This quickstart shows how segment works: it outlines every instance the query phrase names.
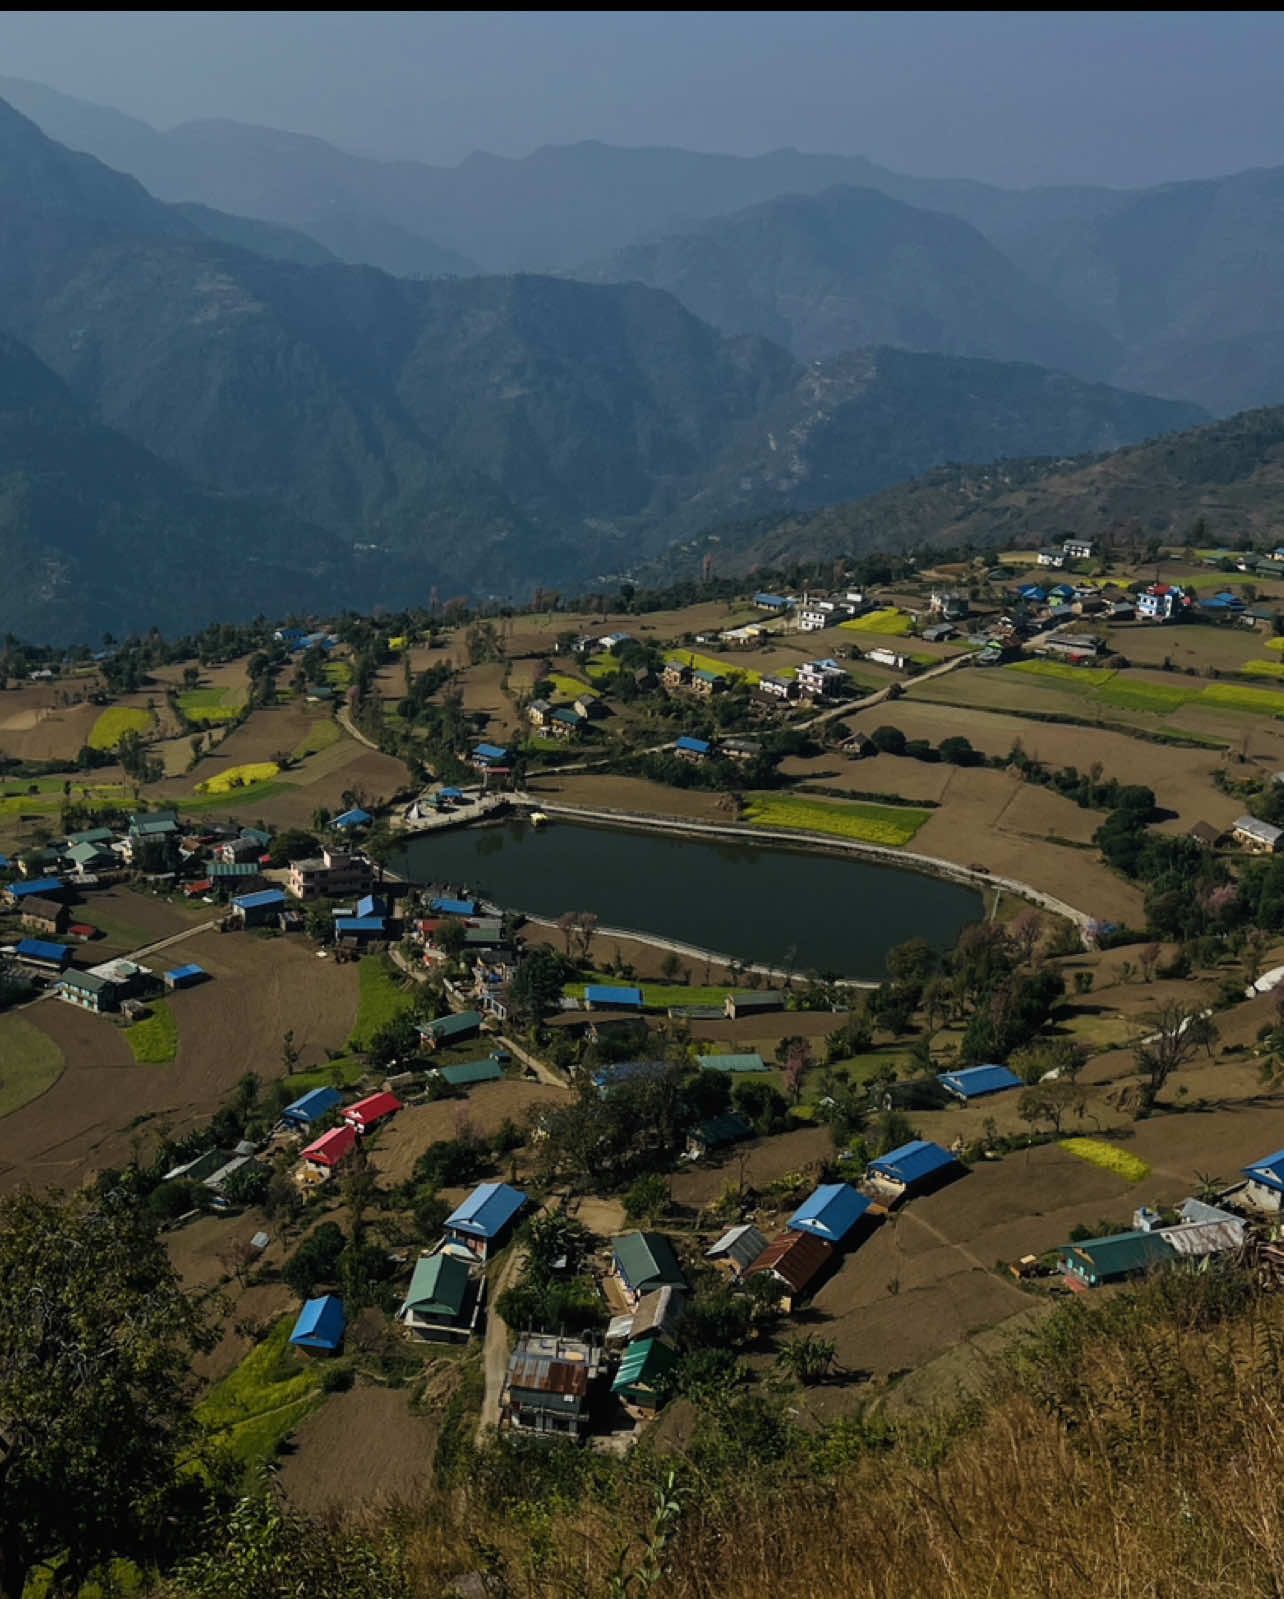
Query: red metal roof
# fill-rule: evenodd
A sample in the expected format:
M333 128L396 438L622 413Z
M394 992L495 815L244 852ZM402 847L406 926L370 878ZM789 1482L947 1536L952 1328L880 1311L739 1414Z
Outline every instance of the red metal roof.
M353 1126L345 1125L331 1130L314 1141L303 1150L303 1158L317 1164L329 1167L337 1166L355 1146L358 1134Z
M794 1232L783 1234L771 1243L747 1269L746 1275L771 1270L787 1284L794 1293L801 1292L818 1274L834 1254L833 1246L809 1233Z
M344 1119L356 1125L367 1127L399 1111L403 1105L391 1092L379 1092L355 1103L342 1112Z

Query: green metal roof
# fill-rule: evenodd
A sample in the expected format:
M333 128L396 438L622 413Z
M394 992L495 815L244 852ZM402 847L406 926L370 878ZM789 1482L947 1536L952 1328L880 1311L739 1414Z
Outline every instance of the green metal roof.
M499 1064L493 1060L483 1059L439 1068L436 1075L452 1086L459 1087L502 1078L503 1072Z
M438 1254L418 1260L416 1264L403 1307L424 1314L458 1318L462 1313L469 1286L469 1269L463 1261L451 1255Z
M678 1358L673 1348L656 1336L639 1340L628 1347L622 1359L612 1386L612 1393L639 1391L649 1394L655 1391L661 1378L675 1366Z
M768 1069L762 1056L755 1052L705 1055L699 1055L698 1060L701 1067L707 1069L714 1069L730 1073L761 1072Z
M664 1286L686 1287L685 1281L672 1246L667 1237L659 1233L638 1231L619 1236L614 1241L614 1254L616 1266L629 1287L636 1293Z
M1176 1259L1175 1252L1160 1232L1131 1231L1120 1234L1061 1246L1060 1252L1064 1260L1079 1273L1097 1281L1104 1281L1143 1271L1154 1265Z
M474 1011L467 1011L439 1018L427 1024L420 1030L439 1040L480 1028L483 1019L479 1013Z

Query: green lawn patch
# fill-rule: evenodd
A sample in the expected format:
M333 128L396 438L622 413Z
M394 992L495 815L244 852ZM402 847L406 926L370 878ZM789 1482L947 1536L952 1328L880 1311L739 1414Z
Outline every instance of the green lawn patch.
M365 1074L367 1069L365 1061L356 1055L339 1057L305 1072L296 1073L288 1079L291 1086L301 1095L314 1089L326 1087L347 1088L353 1087Z
M151 1002L152 1015L125 1028L125 1036L136 1062L147 1065L163 1065L174 1061L178 1045L178 1029L176 1020L166 1001L162 999Z
M869 803L829 804L767 791L750 793L744 816L753 826L804 831L893 847L902 847L910 842L919 828L929 819L930 811L907 806L892 806Z
M616 675L620 669L619 659L607 651L600 651L591 656L585 665L586 676L595 681L605 679Z
M548 680L553 684L555 691L566 699L572 701L581 697L600 698L600 690L587 684L579 679L563 673L553 672L548 674Z
M1195 685L1181 682L1160 683L1131 679L1118 675L1097 694L1099 702L1116 708L1148 712L1158 715L1169 715L1191 701L1199 701L1206 691Z
M1252 714L1275 716L1284 714L1284 693L1223 682L1208 684L1199 697L1198 703Z
M367 1049L374 1033L414 1004L414 993L401 986L398 970L383 956L371 955L362 958L359 964L359 978L360 988L358 1014L349 1043L349 1049L356 1051Z
M644 1005L649 1008L666 1009L671 1006L722 1006L728 993L741 993L742 989L724 985L698 986L671 984L639 983L610 974L598 973L589 977L586 982L567 984L564 991L567 996L583 1001L588 983L641 988Z
M258 783L252 783L223 793L199 794L178 799L175 803L180 811L193 813L220 812L230 807L241 807L287 791L297 786L281 779L275 778Z
M132 732L142 734L150 730L154 721L151 714L144 709L117 706L106 709L99 714L89 734L88 743L93 749L105 751L115 749L125 735Z
M1061 662L1041 659L1029 659L1012 663L1000 670L1010 673L1017 673L1051 679L1059 685L1065 683L1086 692L1103 687L1117 674L1111 669L1080 667Z
M1088 1137L1074 1137L1061 1141L1060 1147L1100 1168L1111 1172L1130 1182L1137 1182L1149 1175L1150 1166L1138 1157L1105 1141Z
M284 1441L322 1400L323 1367L292 1351L288 1341L296 1318L292 1313L279 1321L267 1338L249 1353L234 1371L212 1388L195 1413L216 1448L222 1449L247 1469L270 1463Z
M191 722L199 724L216 724L232 720L236 717L244 703L244 691L234 686L217 687L206 686L183 691L178 696L178 704L185 717Z
M291 753L294 759L302 760L311 755L319 753L337 743L341 736L341 730L337 724L329 715L316 717L307 733Z
M10 1015L0 1018L0 1116L6 1115L35 1099L59 1078L65 1063L61 1050L48 1036L22 1017Z

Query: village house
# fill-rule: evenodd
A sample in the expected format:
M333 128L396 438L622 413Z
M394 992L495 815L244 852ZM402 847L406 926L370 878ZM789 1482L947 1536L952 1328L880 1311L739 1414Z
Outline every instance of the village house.
M669 1239L660 1233L637 1231L616 1237L613 1243L614 1276L629 1307L636 1307L644 1295L666 1286L685 1290L687 1285Z
M605 1340L608 1348L655 1336L672 1336L686 1311L686 1293L680 1288L665 1286L642 1296L634 1310L611 1318L606 1331Z
M800 693L814 699L822 699L829 696L838 696L845 690L849 681L847 672L839 663L831 658L802 663L797 669L797 681Z
M1058 547L1047 547L1039 551L1037 555L1037 564L1041 566L1060 568L1064 566L1067 558L1064 548Z
M1146 587L1136 598L1136 616L1141 620L1165 622L1180 618L1188 612L1192 601L1180 585L1157 582Z
M683 1157L692 1161L706 1158L708 1154L754 1136L754 1130L750 1122L738 1113L729 1111L705 1119L698 1123L689 1131Z
M356 1130L351 1124L345 1123L324 1133L301 1151L301 1160L320 1174L330 1175L357 1146L358 1136Z
M588 1009L606 1009L627 1010L641 1012L644 1007L644 996L640 987L631 986L588 984L585 991L585 1004Z
M429 1075L454 1088L470 1087L483 1082L499 1080L503 1078L503 1068L493 1057L431 1069Z
M483 1262L507 1240L527 1203L527 1195L509 1185L497 1182L479 1184L447 1219L443 1230L447 1248L452 1245Z
M264 852L265 846L257 836L244 836L222 841L214 845L211 854L212 860L225 864L236 864L246 862L258 862Z
M568 741L577 736L582 728L585 718L571 706L559 706L553 708L546 724L546 730L555 738Z
M320 856L290 863L287 883L290 894L298 900L307 901L319 898L342 898L370 892L374 882L372 866L364 856L333 848L324 848Z
M761 756L763 748L762 741L756 738L741 736L732 736L722 740L719 745L718 754L739 764L749 764Z
M930 595L930 611L946 621L957 621L968 617L970 613L970 601L967 595L954 591L934 591Z
M71 913L69 907L64 903L37 895L29 895L20 901L20 921L22 926L37 931L59 934L66 932Z
M612 1383L611 1392L623 1405L627 1413L639 1420L650 1420L663 1408L669 1393L667 1378L679 1361L673 1346L660 1337L654 1336L640 1339L630 1344L623 1356Z
M1277 1213L1284 1209L1284 1150L1280 1150L1243 1169L1247 1180L1244 1193L1246 1200L1260 1210Z
M1134 1230L1105 1237L1060 1246L1058 1252L1061 1268L1065 1274L1093 1287L1138 1276L1158 1265L1173 1263L1178 1256L1161 1231Z
M724 1002L724 1009L726 1017L731 1020L754 1016L784 1009L784 996L780 991L761 990L726 995Z
M483 742L476 745L469 757L470 764L477 770L483 773L506 770L511 756L506 747L487 742Z
M727 681L723 674L701 668L693 669L689 687L697 697L710 698L726 689Z
M302 1308L290 1337L291 1346L310 1356L336 1356L341 1349L346 1328L346 1316L341 1299L332 1294L309 1300Z
M764 641L770 639L770 629L762 623L749 623L741 626L725 630L719 634L719 640L729 648L738 649L754 648Z
M952 623L940 623L924 628L922 632L922 637L926 642L941 643L949 641L957 635L957 629Z
M354 807L331 819L329 824L330 828L349 835L369 826L374 818L369 812L360 807Z
M665 663L661 676L661 681L664 687L671 692L689 687L692 679L692 667L680 662L671 660Z
M166 989L175 991L194 986L206 980L209 974L202 967L195 963L187 963L178 967L166 970L161 975L162 982Z
M403 1108L401 1102L391 1092L377 1092L354 1103L342 1112L342 1119L362 1134L367 1133Z
M756 1052L697 1055L697 1062L701 1069L712 1069L734 1074L763 1072L768 1069L762 1055Z
M697 764L703 763L712 753L712 745L707 741L686 735L681 735L673 745L674 756L678 759Z
M790 608L791 601L785 597L771 593L761 592L753 596L753 603L756 608L776 614L782 614Z
M58 998L95 1013L104 1013L118 1011L120 1003L119 987L104 977L88 971L69 971L64 973L55 990ZM70 958L70 950L65 953Z
M1244 815L1236 819L1231 828L1231 835L1234 841L1251 852L1264 853L1278 853L1284 834L1283 829L1248 815Z
M789 1219L787 1227L790 1231L803 1232L834 1245L841 1244L870 1209L870 1201L849 1183L834 1183L819 1186Z
M51 941L32 938L23 938L14 947L14 960L21 966L30 971L46 973L65 973L72 959L72 951L69 946Z
M20 906L24 900L32 897L54 899L62 898L68 892L62 877L49 876L12 882L5 886L5 895L10 905Z
M338 1090L332 1087L320 1087L306 1093L282 1109L280 1120L288 1127L304 1129L313 1121L320 1119L341 1104L342 1096Z
M1066 556L1070 559L1088 560L1092 558L1095 546L1091 540L1080 538L1071 538L1065 540L1062 547Z
M484 1294L484 1276L474 1273L465 1260L445 1251L421 1257L416 1263L406 1295L397 1313L397 1318L411 1339L426 1342L464 1343L475 1330Z
M910 664L908 656L904 653L887 647L879 646L867 651L865 658L892 669L902 671L907 670Z
M768 1245L743 1273L745 1277L767 1274L780 1289L778 1304L787 1314L809 1292L835 1259L835 1248L825 1240L803 1231L786 1231Z
M762 1254L768 1245L767 1237L752 1223L744 1223L732 1227L718 1239L705 1255L714 1265L737 1279L743 1277L749 1268Z
M572 702L572 707L581 718L586 721L596 720L608 715L608 709L604 704L600 696L586 692L576 697Z
M984 1064L938 1075L937 1080L946 1091L965 1104L977 1099L1024 1086L1022 1079L1005 1066Z
M797 696L798 686L795 678L765 673L759 680L757 686L758 692L770 698L787 701Z
M1067 658L1073 661L1094 659L1102 653L1105 641L1093 635L1061 635L1044 641L1042 652L1051 656Z
M420 1025L418 1030L422 1047L429 1051L434 1051L441 1046L464 1041L477 1035L481 1028L483 1017L476 1011L469 1010L444 1016Z
M888 1195L893 1202L932 1190L960 1175L963 1169L952 1154L933 1142L916 1139L869 1163L866 1172L867 1181L878 1190Z
M540 1333L521 1333L509 1361L500 1399L501 1424L518 1434L571 1437L581 1442L589 1432L593 1399L605 1366L601 1347L585 1340Z
M552 711L551 703L546 699L538 698L533 700L527 708L527 719L535 726L541 728L545 726Z

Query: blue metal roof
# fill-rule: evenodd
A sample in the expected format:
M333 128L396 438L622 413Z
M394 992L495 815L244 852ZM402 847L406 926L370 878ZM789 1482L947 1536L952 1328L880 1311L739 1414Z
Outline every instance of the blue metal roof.
M527 1204L526 1195L506 1184L493 1182L478 1185L447 1219L445 1226L482 1239L493 1238L503 1231Z
M175 968L164 973L164 977L172 982L182 982L207 975L204 969L197 964L192 963Z
M627 1081L663 1076L669 1069L668 1063L658 1060L634 1060L611 1063L602 1067L593 1074L592 1083L600 1091Z
M1022 1086L1022 1080L1008 1068L1000 1065L986 1064L939 1075L937 1080L949 1091L966 1100L972 1099Z
M955 1158L942 1147L932 1142L919 1139L912 1141L869 1163L868 1171L908 1185L919 1182L939 1171L956 1164Z
M53 961L65 966L70 960L72 952L69 947L56 942L36 939L21 939L16 946L16 953L19 958L28 958L34 960Z
M340 1347L346 1326L346 1316L341 1299L333 1294L309 1300L302 1308L290 1338L291 1344L304 1348L332 1351Z
M242 909L265 908L276 905L285 905L285 892L280 889L265 889L236 896L232 899L232 906Z
M318 1118L341 1103L342 1097L339 1091L332 1087L321 1087L310 1091L285 1107L281 1113L282 1119L297 1124L304 1124Z
M65 885L61 877L47 877L34 880L14 883L9 886L11 894L15 897L26 897L32 895L43 895L62 890Z
M792 1216L787 1225L790 1230L806 1232L832 1243L840 1242L869 1208L871 1202L850 1184L838 1183L819 1186Z
M357 901L356 912L358 916L375 916L386 917L389 913L388 902L383 897L371 894L362 897Z
M338 916L334 918L335 931L341 933L384 933L387 929L386 919L381 917Z
M643 992L639 987L591 984L586 986L585 997L590 1004L610 1005L621 1007L643 1008Z
M438 897L431 900L429 904L429 910L434 913L467 916L475 915L477 909L476 902L472 900L446 897Z
M474 756L487 760L504 760L508 754L507 748L484 742L478 744L474 750Z
M361 808L357 807L343 813L331 821L332 826L346 829L369 824L373 819L371 814Z
M675 742L675 749L702 754L709 754L712 746L706 741L683 734Z
M1256 1163L1243 1169L1245 1174L1252 1180L1265 1187L1284 1193L1284 1150L1280 1150Z
M787 606L789 602L785 597L770 593L761 592L753 596L753 602L758 605Z
M444 787L438 791L437 798L448 799L462 799L464 795L462 790L456 787Z

